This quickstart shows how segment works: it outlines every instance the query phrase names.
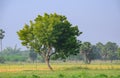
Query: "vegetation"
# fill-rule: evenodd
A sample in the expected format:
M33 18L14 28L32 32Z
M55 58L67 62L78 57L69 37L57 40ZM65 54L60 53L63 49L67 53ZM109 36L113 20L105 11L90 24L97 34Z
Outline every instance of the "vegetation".
M5 33L4 31L0 29L1 50L0 55L0 78L120 78L120 74L119 76L120 70L120 47L115 43L110 41L104 44L100 42L94 45L89 42L82 42L76 39L83 32L80 32L77 26L72 26L72 25L67 19L65 16L59 15L55 13L53 14L49 14L45 13L43 16L39 15L36 17L34 21L30 21L30 25L25 24L24 28L18 31L17 33L19 37L19 38L22 42L22 45L27 47L30 50L21 51L21 49L17 48L17 44L13 49L12 47L8 47L3 50L2 49L2 40L4 36L3 33ZM52 68L50 64L50 60L52 60L51 64L52 64L55 71L56 72L53 72L49 71L47 67L44 63L45 62L46 62L48 66L52 71ZM92 62L92 60L98 60L100 61L96 63L96 61ZM85 64L81 63L81 60L84 60ZM39 55L41 56L37 56L37 52ZM100 62L101 59L102 62Z
M80 53L83 54L85 63L90 64L92 57L94 56L92 52L92 46L90 42L85 42L81 45L80 49Z
M0 30L0 47L1 45L0 50L1 48L0 53L2 50L2 39L3 39L5 35L4 36L5 31L1 29Z
M21 64L16 65L10 64L5 65L7 64L0 65L0 78L118 78L120 77L119 72L120 74L120 66L118 65L109 65L111 64L105 65L87 65L79 63L65 63L61 62L63 63L56 63L58 64L53 63L52 65L54 68L55 69L54 72L49 71L49 70L46 65L42 63L38 64L37 64L37 68L36 65L36 64L23 64L25 65Z
M30 58L33 62L34 64L34 62L37 58L37 53L35 53L33 49L31 50L30 51L29 56Z
M77 55L75 54L79 53L79 49L80 45L79 41L77 39L77 35L78 37L81 33L78 28L77 26L72 26L72 25L67 19L65 16L59 15L55 13L53 14L49 14L45 13L44 16L39 15L35 18L34 22L30 21L30 25L25 25L23 29L19 30L17 33L19 37L19 38L22 42L22 45L27 47L31 49L31 48L34 49L35 52L37 52L43 57L47 64L50 69L52 70L52 67L51 67L49 62L51 57L51 56L55 55L57 59L58 58L65 58L69 56L70 55Z
M23 62L28 60L26 59L30 57L28 57L28 52L30 51L21 51L19 47L18 49L16 45L14 48L10 47L8 47L1 52L0 53L0 57L3 57L4 58L4 62Z
M4 63L5 62L5 58L1 56L0 57L0 63Z
M120 58L120 49L117 44L112 42L107 42L106 44L98 43L96 45L92 45L89 41L88 43L90 43L90 52L86 57L87 59L88 57L87 57L89 54L89 59L92 61L93 60L98 60L107 61L112 60L111 62L111 64L113 60L119 60ZM21 50L19 47L18 49L16 45L14 48L10 47L5 48L1 53L0 51L0 63L15 62L33 62L34 59L34 63L36 61L40 62L44 62L44 61L43 57L39 56L35 56L37 55L34 51L28 50L21 51ZM85 58L84 54L80 52L81 53L79 53L76 55L70 55L67 59L66 57L66 61L79 61L84 60L85 62ZM111 46L115 46L117 45L117 46L114 50L110 50L113 48L108 48L110 47L105 45L107 44L108 45L108 43L112 43L113 45ZM56 60L56 56L52 56L51 60ZM83 43L87 43L85 42L83 42L81 46L81 48L83 47ZM107 53L107 57L105 59L105 54L106 53ZM57 61L61 61L61 59L57 59ZM106 47L107 50L106 50L105 49L104 47ZM104 54L104 49L105 50L105 51L105 53Z
M100 59L101 59L105 61L107 60L111 60L111 62L114 60L118 60L119 58L119 49L117 44L113 42L108 42L105 44L100 43L100 42L95 45L93 45L89 42L86 42L82 43L82 44L80 48L80 52L83 56L84 60L85 58L85 63L89 63L88 64L92 61L91 60L95 59L93 60Z

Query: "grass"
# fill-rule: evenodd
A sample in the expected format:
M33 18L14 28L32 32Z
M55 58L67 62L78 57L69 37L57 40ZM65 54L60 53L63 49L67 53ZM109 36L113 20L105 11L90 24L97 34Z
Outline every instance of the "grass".
M81 69L83 70L67 70L55 71L53 72L45 70L41 71L29 71L15 72L5 72L7 73L4 72L0 73L0 78L120 78L120 74L119 76L120 71L116 70L103 70L105 71L101 70L103 71L99 70L92 70L84 69L86 70Z
M57 63L59 64L53 63L52 66L54 70L53 72L49 70L47 66L45 65L47 64L41 64L35 63L37 64L14 64L16 65L10 64L1 64L0 67L0 78L120 78L120 65L107 65L109 64L105 65L106 64L102 65L92 64L93 65L88 65L77 63Z

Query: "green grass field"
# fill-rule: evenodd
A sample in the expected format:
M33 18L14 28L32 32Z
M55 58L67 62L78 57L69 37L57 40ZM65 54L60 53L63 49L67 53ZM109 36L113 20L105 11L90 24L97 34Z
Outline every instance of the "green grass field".
M95 64L87 65L79 63L53 63L52 66L54 70L55 71L50 71L47 67L47 65L42 63L43 64L34 63L36 64L1 64L0 67L0 78L120 78L120 65L116 65L112 64L112 65L107 64L101 65Z

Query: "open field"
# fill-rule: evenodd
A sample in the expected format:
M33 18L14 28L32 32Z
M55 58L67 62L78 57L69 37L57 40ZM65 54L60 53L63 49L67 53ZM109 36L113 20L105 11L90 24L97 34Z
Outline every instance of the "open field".
M108 65L104 65L100 64L102 65L95 64L87 65L79 63L55 63L51 64L54 70L53 72L48 69L47 65L43 63L28 64L22 63L24 64L1 64L0 67L0 78L120 78L120 65L113 65L115 64L111 65L107 64Z

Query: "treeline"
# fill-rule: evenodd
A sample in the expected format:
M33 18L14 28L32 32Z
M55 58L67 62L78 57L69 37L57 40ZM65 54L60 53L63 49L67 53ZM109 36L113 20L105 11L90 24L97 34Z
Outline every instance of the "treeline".
M78 60L83 60L84 62L88 64L91 63L92 60L101 60L105 61L110 60L112 62L114 60L120 60L120 48L116 43L112 42L108 42L104 44L100 42L94 45L93 45L89 42L82 42L80 48L79 47L80 51L77 55L73 55L69 56L66 60L65 58L64 61L69 60L76 61L76 60L80 61ZM10 47L8 47L1 52L0 53L0 63L11 62L36 62L34 61L38 60L38 62L44 62L44 59L40 56L39 55L39 54L34 52L33 50L29 50L21 51L21 50L19 47L18 49L16 45L14 48ZM51 60L56 60L54 57L55 56L51 57ZM62 59L57 59L57 60L61 60Z
M11 62L35 62L36 59L41 60L43 59L39 56L38 58L37 53L35 53L35 52L31 50L27 50L21 51L21 50L19 47L18 49L16 45L14 48L10 47L8 47L1 52L0 53L0 63Z
M108 42L104 44L100 42L95 44L96 45L93 45L89 42L83 42L80 47L80 53L75 57L76 56L71 56L74 57L76 59L84 60L84 62L88 64L91 63L92 60L101 60L105 61L110 60L112 64L113 59L114 60L119 60L120 58L120 48L116 43L112 42Z

